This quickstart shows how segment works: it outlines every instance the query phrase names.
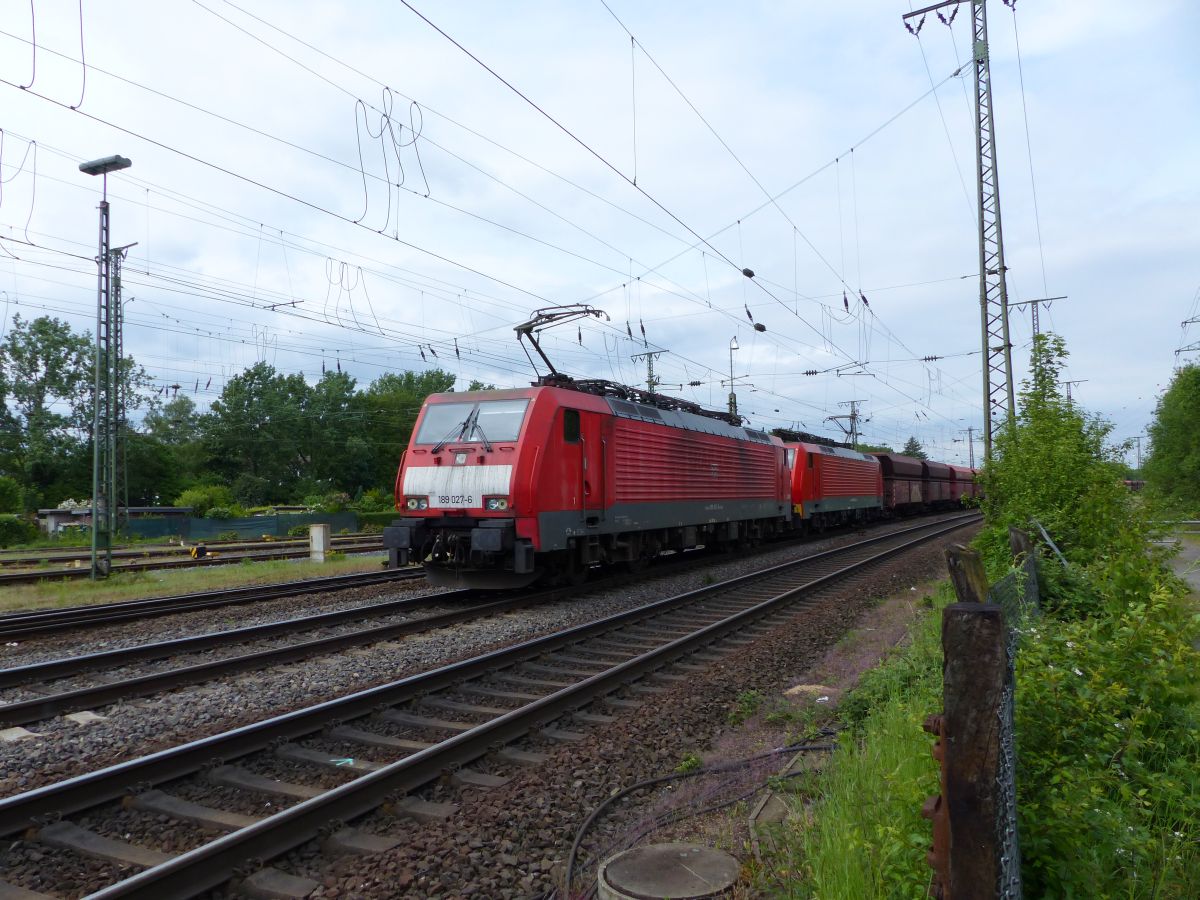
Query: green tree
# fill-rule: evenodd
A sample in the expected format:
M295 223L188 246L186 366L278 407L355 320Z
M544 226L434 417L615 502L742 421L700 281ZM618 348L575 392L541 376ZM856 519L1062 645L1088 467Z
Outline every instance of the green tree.
M910 436L903 448L901 454L920 459L928 459L927 455L923 450L921 445L914 436Z
M1149 431L1151 443L1150 454L1144 465L1144 472L1149 485L1159 493L1193 511L1200 510L1200 365L1190 364L1176 372L1167 390L1159 400Z
M210 412L200 418L204 444L212 469L230 483L243 473L262 480L267 495L256 499L260 502L284 502L288 500L298 479L305 473L309 462L307 440L309 433L305 417L310 390L302 374L282 375L263 361L228 380L219 399L213 402Z
M983 506L994 540L997 560L1007 557L1007 525L1028 529L1035 518L1059 542L1067 556L1086 566L1097 554L1122 543L1122 534L1137 534L1128 524L1134 520L1128 493L1120 480L1120 449L1107 445L1112 425L1067 401L1058 390L1062 367L1068 355L1062 338L1047 332L1036 337L1032 351L1030 373L1019 396L1019 411L1012 425L1003 427L995 434L992 458L985 463L982 479L984 494Z
M23 511L23 492L20 484L15 478L5 475L0 475L0 514L19 513Z
M66 322L46 316L29 321L17 314L0 350L0 392L5 403L4 442L4 469L19 480L26 489L26 503L33 506L57 499L50 488L84 438L90 406L87 398L91 384L91 348L88 336L75 335Z
M187 484L203 480L206 458L200 425L201 417L192 399L186 395L178 395L152 409L145 415L142 426L147 440L164 449L171 461L173 475L171 484L164 484L155 491L164 500L178 493L178 484Z
M379 487L391 491L393 486L401 455L407 446L417 416L426 397L433 393L449 391L454 387L455 375L441 370L431 370L422 372L389 373L378 377L361 396L364 445L362 449L370 461L368 487Z

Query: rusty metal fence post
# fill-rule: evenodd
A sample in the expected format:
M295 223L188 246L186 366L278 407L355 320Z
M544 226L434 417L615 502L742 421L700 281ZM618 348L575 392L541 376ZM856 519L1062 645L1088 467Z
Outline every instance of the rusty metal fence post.
M989 589L978 553L956 544L946 551L947 563L959 602L944 608L942 625L944 713L927 718L924 728L938 737L932 750L941 767L941 796L927 800L921 813L933 821L933 847L927 858L934 871L930 896L960 900L967 898L1021 898L1019 841L1017 836L1015 779L1016 749L1013 720L1015 663L1020 626L1037 601L1036 562L1028 536L1016 531L1009 538L1020 567Z

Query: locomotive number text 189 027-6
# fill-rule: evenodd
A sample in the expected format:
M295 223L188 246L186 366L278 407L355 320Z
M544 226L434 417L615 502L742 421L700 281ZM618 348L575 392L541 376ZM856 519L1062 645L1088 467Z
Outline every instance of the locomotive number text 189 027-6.
M473 507L478 505L477 499L474 495L462 494L448 494L446 495L435 495L432 499L437 502L430 504L442 507Z

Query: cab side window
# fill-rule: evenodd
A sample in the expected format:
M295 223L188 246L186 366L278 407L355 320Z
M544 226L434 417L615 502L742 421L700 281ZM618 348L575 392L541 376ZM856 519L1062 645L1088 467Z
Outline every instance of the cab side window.
M571 443L578 443L580 439L580 414L578 410L570 409L565 409L563 417L563 436L564 442Z

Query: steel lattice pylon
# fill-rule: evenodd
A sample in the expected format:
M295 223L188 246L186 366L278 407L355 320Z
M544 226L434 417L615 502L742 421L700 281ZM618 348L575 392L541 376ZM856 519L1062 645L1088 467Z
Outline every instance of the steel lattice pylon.
M973 39L972 59L975 69L979 263L981 327L982 340L985 459L990 457L996 423L1011 420L1015 412L1015 405L1008 317L1008 303L1001 220L987 33L986 0L970 0L972 9ZM918 36L928 14L934 12L948 27L953 20L953 13L948 19L938 10L959 6L968 0L944 0L901 16L911 34Z
M990 457L994 431L997 421L1010 419L1014 415L1015 405L1008 317L1008 303L999 195L985 0L972 0L973 35L976 99L976 144L977 154L979 251L983 368L985 458Z

